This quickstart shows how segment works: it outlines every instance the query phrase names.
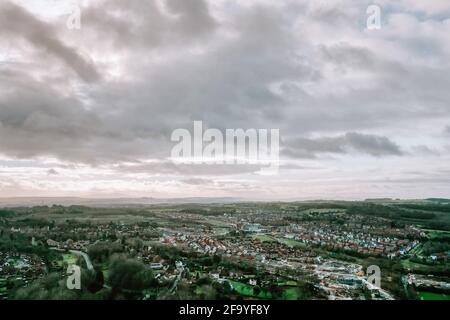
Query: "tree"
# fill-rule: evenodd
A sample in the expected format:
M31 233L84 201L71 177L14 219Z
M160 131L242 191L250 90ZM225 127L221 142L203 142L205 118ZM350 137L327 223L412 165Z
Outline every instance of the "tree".
M107 260L113 253L117 253L122 252L123 249L121 245L117 243L113 242L100 242L93 245L88 248L88 254L93 261L98 262L102 262Z
M154 283L154 277L153 272L149 269L141 262L137 260L127 258L123 256L115 255L111 257L108 281L114 291L119 292L125 290L140 291L153 285Z
M281 287L275 284L271 284L265 291L266 291L270 293L274 299L280 299L282 297L283 291Z
M200 289L201 293L200 298L204 300L215 300L217 296L217 291L213 286L209 285L203 285Z
M88 286L87 289L88 287L89 292L94 293L95 293L102 289L104 285L104 278L103 273L100 269L98 272L97 270L95 277Z
M51 273L45 277L34 282L28 287L18 289L12 296L13 299L24 300L75 300L80 298L81 291L77 290L69 290L66 286L65 280L61 279L59 275L55 273Z

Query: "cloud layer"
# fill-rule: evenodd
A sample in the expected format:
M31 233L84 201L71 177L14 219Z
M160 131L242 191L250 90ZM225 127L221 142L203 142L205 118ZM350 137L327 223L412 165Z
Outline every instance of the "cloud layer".
M405 197L450 196L450 186L436 173L444 169L450 155L448 139L450 116L450 7L445 0L424 4L422 0L378 1L382 9L381 30L366 30L368 1L352 0L315 1L297 0L270 1L134 0L68 1L69 5L59 7L49 0L36 3L19 0L6 0L0 5L0 92L0 195L56 195L193 196L245 196L251 198L346 198L384 196ZM193 120L201 120L209 128L280 128L282 165L278 177L259 176L258 166L199 166L177 165L168 161L173 144L169 138L175 128L191 129ZM65 25L72 6L76 4L81 6L81 30L69 30ZM410 177L413 171L422 175Z

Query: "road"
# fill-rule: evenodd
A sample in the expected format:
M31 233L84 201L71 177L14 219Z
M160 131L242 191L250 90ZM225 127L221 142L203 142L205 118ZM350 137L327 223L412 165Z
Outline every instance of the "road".
M362 282L366 284L367 288L371 289L375 289L379 291L379 292L385 299L390 300L395 300L395 298L393 297L387 292L379 287L376 286L366 280L366 279L360 277L358 278L362 280Z
M86 265L88 270L93 271L94 269L94 268L89 256L84 252L76 250L69 250L70 252L83 257L86 263Z

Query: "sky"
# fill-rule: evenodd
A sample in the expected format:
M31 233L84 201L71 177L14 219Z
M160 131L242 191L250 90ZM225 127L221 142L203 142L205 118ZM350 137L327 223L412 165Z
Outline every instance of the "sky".
M92 0L0 0L0 197L45 197L68 196L103 198L108 197L235 197L256 200L403 198L450 197L450 0L394 0L317 0L210 0ZM258 165L182 164L171 161L171 133L178 128L191 129L194 121L202 121L206 128L280 129L280 166L277 175L264 175ZM381 29L367 29L367 8L374 3L381 8ZM66 23L76 5L81 9L80 29L69 29Z

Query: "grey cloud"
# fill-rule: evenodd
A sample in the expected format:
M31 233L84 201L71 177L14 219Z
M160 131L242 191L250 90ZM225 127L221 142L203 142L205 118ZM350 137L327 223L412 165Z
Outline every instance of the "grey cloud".
M58 38L53 26L45 22L40 20L22 8L9 2L0 3L0 35L12 37L22 37L37 48L46 52L58 58L77 73L79 77L88 82L96 81L100 79L100 75L94 64L80 54L76 48L67 46L62 40Z
M26 155L52 154L66 160L94 162L133 160L146 157L165 158L171 153L170 132L179 127L190 128L193 120L203 120L208 127L227 128L281 128L282 136L289 139L301 130L308 131L325 129L342 131L376 127L388 118L400 117L404 110L392 109L392 103L378 100L392 94L381 95L379 91L367 92L354 92L341 97L328 96L314 97L300 90L299 96L293 95L294 105L284 96L276 94L269 87L275 82L313 83L321 80L321 65L309 61L309 57L296 53L295 40L289 30L290 22L282 11L270 7L256 6L241 10L228 25L218 25L209 14L207 2L199 1L193 6L181 1L168 1L168 10L176 15L175 21L166 17L152 1L106 1L100 6L93 5L83 10L83 28L103 37L96 39L95 46L110 40L103 35L111 29L117 43L123 43L122 49L132 53L138 42L143 47L129 58L137 60L135 72L139 80L109 82L88 90L85 94L95 103L88 109L74 96L68 101L58 97L56 90L40 96L24 91L23 84L18 84L16 98L5 102L10 105L18 105L16 112L23 112L20 120L11 119L4 111L2 117L5 127L12 127L11 121L16 121L15 130L6 133L15 137L8 145L4 142L3 152ZM138 61L141 49L161 49L154 46L173 40L172 34L182 34L184 29L174 24L193 20L199 20L203 30L191 29L190 33L193 38L217 28L227 28L237 35L229 39L213 38L218 44L199 54L191 54L189 45L177 41L177 50L186 54L166 63L141 66ZM347 134L342 145L334 145L334 140L323 139L321 148L308 141L303 141L313 153L345 153L345 146L374 155L396 152L384 141L360 141L361 137ZM344 44L324 48L331 62L363 66L374 57L366 50ZM305 152L305 157L312 156L307 150L289 150L293 152ZM384 113L380 103L385 103L390 113ZM59 112L39 111L43 108L53 108ZM112 14L118 10L125 13L123 17ZM359 104L367 106L363 108L352 107Z
M163 64L148 70L147 81L136 85L132 89L131 101L123 102L134 105L134 113L145 115L151 114L151 117L135 118L131 121L146 121L150 118L157 123L164 123L169 116L174 126L188 126L192 120L202 119L212 127L224 128L229 127L266 127L268 119L276 120L282 118L283 99L271 92L269 87L272 82L303 77L302 72L308 77L308 69L304 70L296 66L293 62L294 56L290 48L289 36L282 32L276 13L263 8L245 14L236 21L238 38L225 41L219 46L197 55L187 52L183 59L175 59L176 64Z
M230 164L188 164L176 163L169 161L157 161L150 163L140 163L138 162L134 164L120 164L113 167L116 172L137 174L142 173L152 175L157 175L188 176L194 176L198 177L205 176L221 176L230 175L251 174L258 171L262 168L257 165L244 164L240 165Z
M449 125L445 127L444 130L444 134L446 135L450 135L450 125Z
M127 152L130 156L146 155L156 157L169 157L171 145L169 141L171 131L179 127L192 128L192 120L203 120L206 126L222 129L229 128L267 128L269 119L282 121L284 100L270 91L269 84L281 80L310 76L309 66L297 67L293 61L294 56L290 49L291 42L289 36L284 33L280 27L280 17L266 8L260 8L255 11L249 11L236 19L238 37L225 41L218 46L199 54L192 54L187 47L182 46L178 49L186 54L181 58L176 58L174 62L164 63L141 68L139 74L142 80L129 83L113 83L105 84L101 91L95 91L96 111L102 115L102 123L125 136L130 137ZM110 154L113 159L118 159L120 155L114 154L112 149ZM262 27L267 29L263 36L259 34ZM100 149L104 149L109 145L102 145ZM159 136L162 140L154 140Z
M217 26L215 21L212 17L209 12L208 4L203 0L165 0L171 12L179 15L178 17L180 29L192 34L200 35L205 32L208 32L212 30Z
M64 159L79 159L87 156L82 154L83 145L87 146L93 138L102 134L101 121L95 113L85 110L78 100L71 97L63 97L56 91L50 88L47 83L37 82L23 74L18 74L13 77L0 77L0 86L8 85L11 89L2 94L0 102L0 153L21 158L31 158L35 156L52 155Z
M362 134L352 132L354 133L348 133L345 135L345 139L350 147L358 151L369 154L373 156L394 155L402 155L403 153L398 145L393 142L386 137L373 135Z
M191 178L189 179L181 180L183 183L191 185L207 185L211 183L213 181L199 178Z
M341 136L333 137L324 137L315 139L299 138L286 142L282 152L290 157L299 158L313 158L320 154L345 154L354 151L376 157L394 155L402 155L403 153L400 149L400 147L386 137L374 135L351 132Z
M361 34L356 20L349 19L348 13L362 12L360 2L349 1L344 8L330 6L322 10L305 11L303 3L284 7L270 4L240 5L239 1L221 8L221 20L215 15L214 8L221 5L210 1L170 0L162 10L154 1L130 0L105 0L88 3L82 12L82 31L74 32L56 29L53 24L41 21L18 7L1 5L0 35L26 40L24 64L9 65L0 72L0 152L2 156L24 158L55 157L69 164L80 162L96 165L114 164L114 175L141 174L201 178L217 175L250 175L260 169L252 166L212 166L176 165L162 161L154 164L139 163L141 159L166 159L171 153L170 133L177 128L192 128L192 120L202 120L209 128L279 128L284 144L283 155L298 158L313 158L322 155L363 153L376 157L395 155L411 156L384 135L388 132L396 131L426 138L428 132L415 132L410 125L419 122L432 125L435 120L449 119L450 73L447 66L432 61L449 61L443 40L435 40L439 47L423 58L423 42L405 41L393 34L391 27L370 35ZM104 80L84 86L73 80L71 70L59 66L59 59L86 81ZM107 59L100 67L89 62L88 55ZM101 77L104 70L115 71L120 70L115 78ZM445 28L435 21L429 30ZM338 37L325 36L323 31L332 30ZM369 135L356 132L376 132L380 135ZM124 165L124 161L134 161L136 165ZM65 45L66 36L73 47ZM406 55L414 57L410 60L402 58ZM300 136L317 138L294 138Z
M156 1L131 0L126 2L118 0L105 0L99 3L91 5L83 9L83 28L89 31L83 35L100 42L96 45L123 52L134 50L144 54L150 50L163 47L174 47L178 45L187 45L193 43L201 43L205 38L214 33L217 28L218 24L209 12L209 3L203 0L166 0L162 1L168 11L168 15L157 5Z
M47 172L48 175L58 175L59 174L56 170L52 168L53 169L49 169Z
M429 147L425 145L416 145L418 146L413 146L412 149L413 153L421 155L437 155L441 154L436 150Z
M356 48L344 43L340 43L332 46L321 46L321 52L326 60L332 62L337 65L346 65L358 67L364 67L371 66L373 62L372 58L371 53L368 49L364 48Z

